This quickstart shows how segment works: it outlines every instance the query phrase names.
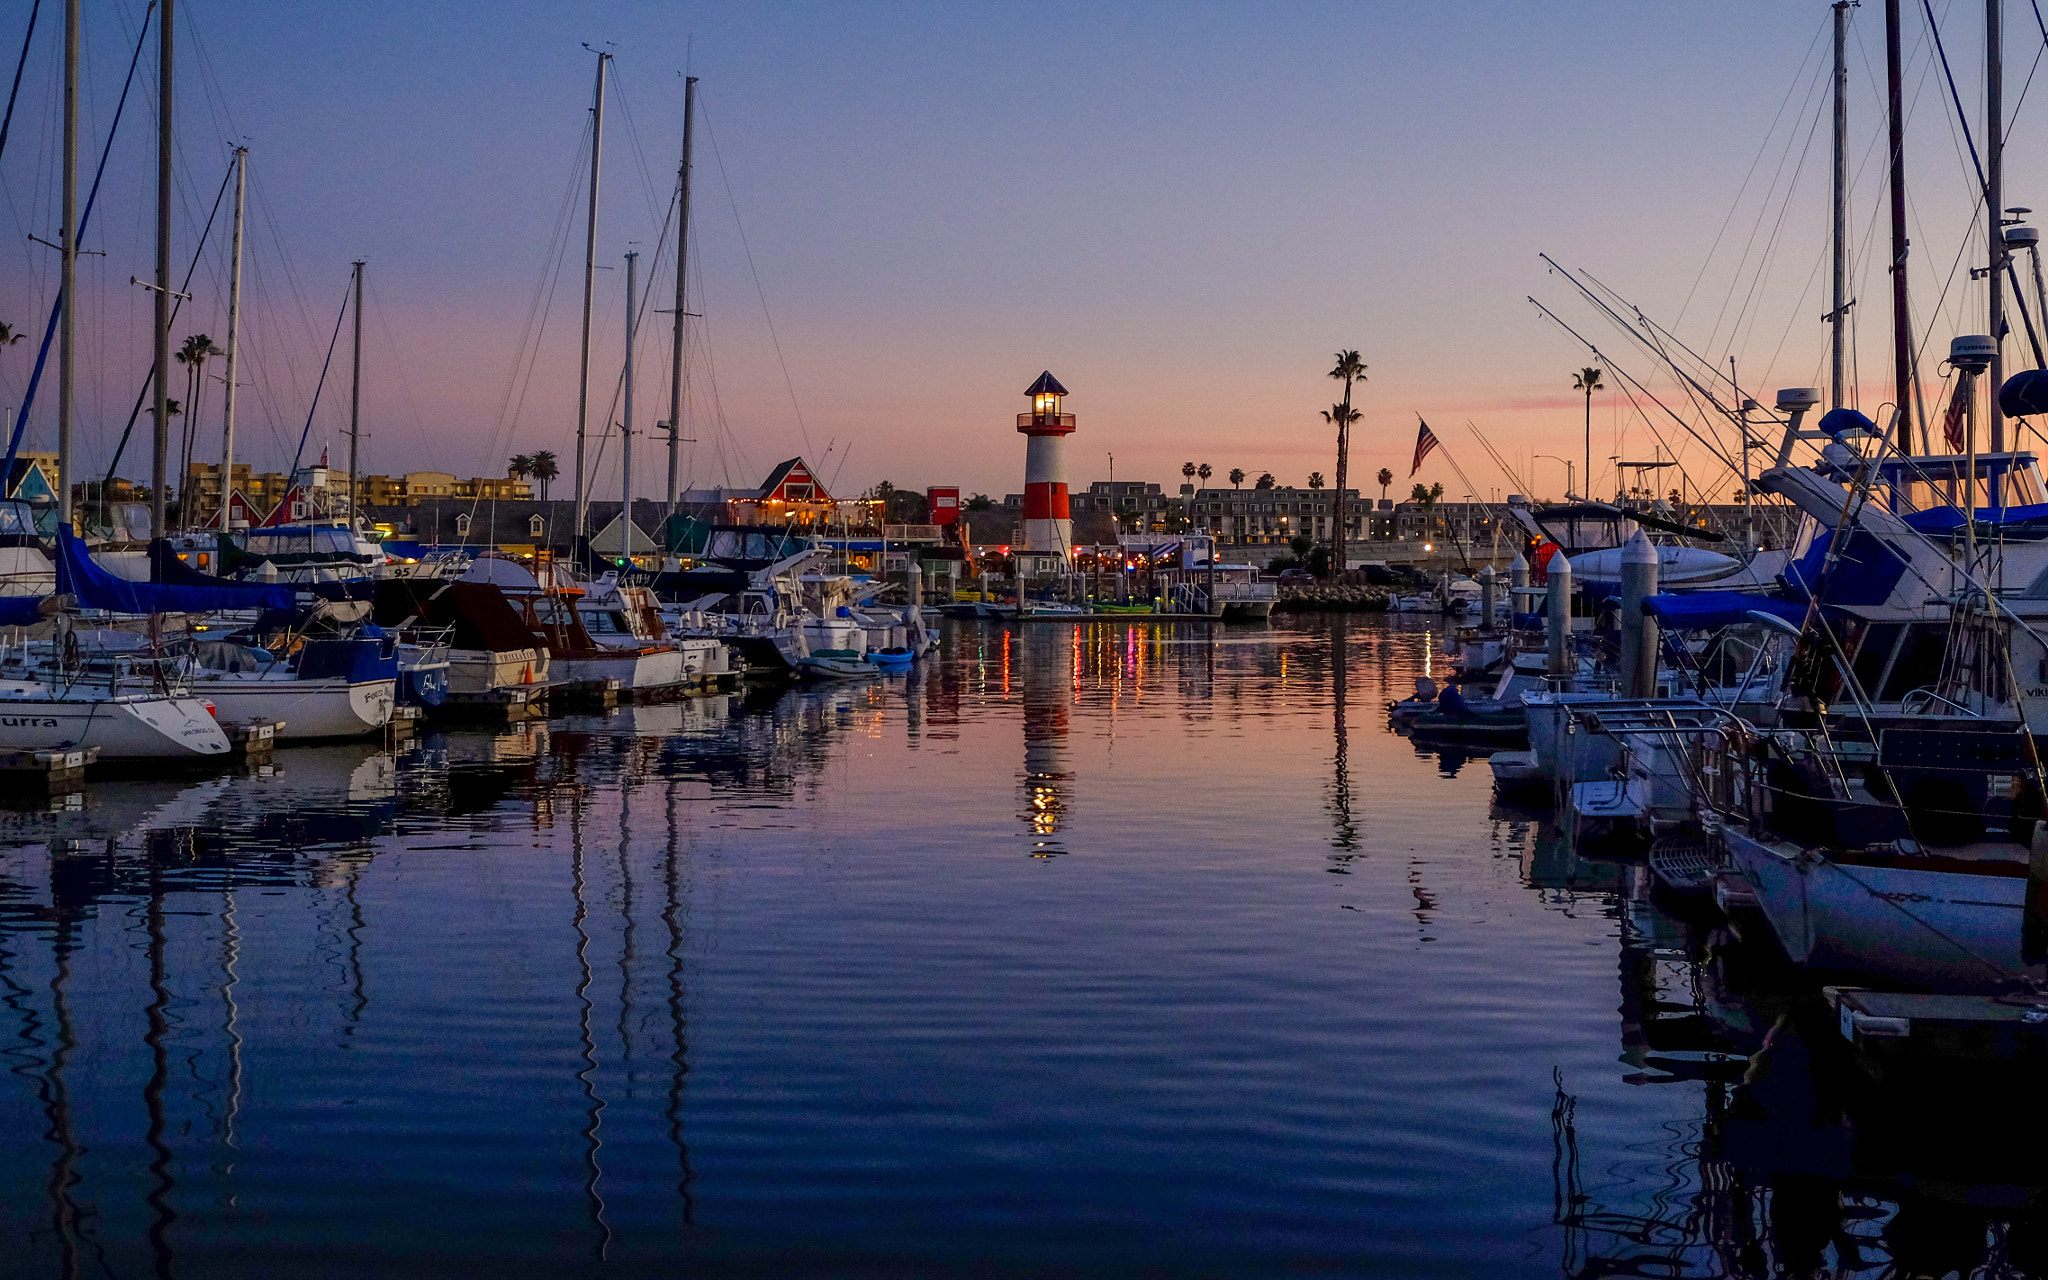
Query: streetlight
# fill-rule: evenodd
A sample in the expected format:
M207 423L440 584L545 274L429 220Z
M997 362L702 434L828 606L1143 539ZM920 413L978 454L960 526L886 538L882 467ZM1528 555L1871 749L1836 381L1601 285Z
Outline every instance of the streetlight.
M1575 465L1572 460L1555 455L1537 454L1533 457L1560 461L1567 468L1567 485L1565 493L1566 500L1576 500L1573 491L1574 486L1573 479Z

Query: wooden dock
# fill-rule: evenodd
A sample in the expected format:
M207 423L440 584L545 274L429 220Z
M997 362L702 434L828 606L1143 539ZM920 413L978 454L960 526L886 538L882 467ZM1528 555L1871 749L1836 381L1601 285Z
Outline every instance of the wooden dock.
M10 799L27 801L36 804L77 792L83 788L87 768L97 762L99 750L94 747L70 750L0 752L0 787Z
M449 692L443 702L429 709L431 719L463 722L499 723L546 717L549 686L539 685L521 685L475 693Z
M1877 1059L2012 1060L2048 1061L2048 995L1990 995L1886 992L1845 986L1828 986L1822 992L1837 1015L1840 1034L1866 1056Z

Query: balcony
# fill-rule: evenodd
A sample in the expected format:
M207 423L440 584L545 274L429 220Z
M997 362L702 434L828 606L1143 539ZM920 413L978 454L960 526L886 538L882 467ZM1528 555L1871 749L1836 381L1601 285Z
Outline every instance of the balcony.
M1038 429L1048 429L1069 432L1074 431L1076 423L1075 415L1070 413L1041 415L1027 412L1017 414L1017 426L1019 430Z

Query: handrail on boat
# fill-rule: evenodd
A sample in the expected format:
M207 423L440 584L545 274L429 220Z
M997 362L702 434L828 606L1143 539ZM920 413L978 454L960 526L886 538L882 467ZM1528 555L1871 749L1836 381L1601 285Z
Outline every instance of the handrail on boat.
M1927 700L1940 703L1953 709L1962 715L1980 719L1986 718L1979 713L1936 692L1931 688L1923 688L1912 690L1903 695L1900 701L1902 710L1908 710L1910 706L1918 705L1912 700L1923 697Z

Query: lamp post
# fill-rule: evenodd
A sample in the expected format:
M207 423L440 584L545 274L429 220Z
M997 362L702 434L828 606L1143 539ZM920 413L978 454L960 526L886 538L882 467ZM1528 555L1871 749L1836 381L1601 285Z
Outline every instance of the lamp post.
M1565 494L1566 500L1573 500L1574 474L1575 463L1571 460L1555 455L1535 454L1535 458L1555 460L1560 462L1567 468L1567 484Z

